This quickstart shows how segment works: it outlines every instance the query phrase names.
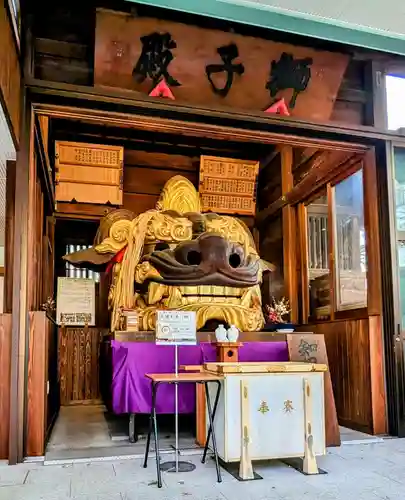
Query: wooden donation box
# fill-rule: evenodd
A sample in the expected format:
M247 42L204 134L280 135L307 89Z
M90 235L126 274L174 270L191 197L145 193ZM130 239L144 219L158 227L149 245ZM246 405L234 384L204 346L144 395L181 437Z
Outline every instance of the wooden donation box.
M303 457L305 470L305 457L312 456L315 469L317 464L314 456L326 454L325 437L324 381L324 373L327 369L326 365L296 362L226 363L206 363L205 370L223 375L222 389L214 422L219 457L225 462L242 462L244 451L250 461L257 460ZM316 473L313 468L308 473Z

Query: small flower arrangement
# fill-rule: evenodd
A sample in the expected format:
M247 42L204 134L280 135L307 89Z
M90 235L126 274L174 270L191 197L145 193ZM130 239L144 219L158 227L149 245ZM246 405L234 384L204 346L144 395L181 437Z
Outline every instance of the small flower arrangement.
M282 318L289 314L291 310L288 299L284 297L278 302L273 296L271 300L271 305L265 305L265 309L264 313L265 317L267 323L283 323L287 322Z
M56 307L55 301L52 297L48 297L46 301L41 307L48 315L53 316L54 311L55 313Z

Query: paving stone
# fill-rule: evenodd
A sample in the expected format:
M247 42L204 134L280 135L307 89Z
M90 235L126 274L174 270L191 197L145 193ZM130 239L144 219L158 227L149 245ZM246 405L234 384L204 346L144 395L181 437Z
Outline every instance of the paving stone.
M274 461L254 464L255 469L264 479L257 481L239 482L222 469L223 482L219 485L216 481L215 463L210 459L203 466L199 456L181 457L196 464L196 470L189 473L163 473L163 488L157 488L155 462L151 460L147 469L143 469L141 460L127 460L119 462L101 462L68 466L43 466L39 464L25 464L11 467L0 465L0 500L191 500L378 500L405 500L405 439L389 439L382 443L351 445L329 450L325 457L319 457L319 467L328 471L327 475L305 476L280 462ZM165 456L164 460L173 459L173 456Z
M200 488L181 486L174 488L163 488L159 489L155 485L147 488L140 488L133 491L127 491L122 494L123 500L227 500L222 493L215 488L208 486L204 488ZM272 500L271 497L267 497Z
M70 500L122 500L122 494L118 492L119 493L98 494L99 493L93 494L87 494L70 497Z
M5 486L22 485L25 481L29 472L25 466L21 465L14 466L0 467L0 487Z
M0 500L65 500L70 499L70 483L52 484L48 484L26 484L17 486L5 487L0 487Z
M50 467L46 466L29 470L26 477L25 484L36 484L53 483L58 484L64 481L70 483L71 478L74 472L74 469L72 465L69 466L65 465L63 466L54 466Z

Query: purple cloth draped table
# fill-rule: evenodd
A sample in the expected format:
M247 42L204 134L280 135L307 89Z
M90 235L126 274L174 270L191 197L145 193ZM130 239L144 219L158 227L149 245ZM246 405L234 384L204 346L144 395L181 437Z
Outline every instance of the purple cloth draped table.
M174 346L161 346L145 342L121 342L112 340L111 344L112 350L112 405L114 413L118 414L129 413L151 413L151 382L145 377L145 373L175 373L175 359ZM251 361L288 361L288 350L286 342L246 342L239 349L239 360L244 362ZM217 360L215 346L209 343L202 343L195 346L179 346L179 365L199 365ZM170 414L174 413L174 386L170 384L162 384L157 391L156 412ZM194 413L196 408L195 384L180 384L178 389L179 399L179 413Z

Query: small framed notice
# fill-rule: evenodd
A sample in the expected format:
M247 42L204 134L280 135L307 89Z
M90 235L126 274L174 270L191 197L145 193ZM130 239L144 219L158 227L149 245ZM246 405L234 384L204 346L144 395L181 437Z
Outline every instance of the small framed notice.
M93 279L75 278L58 278L57 297L57 323L61 325L70 326L95 326L95 283Z
M192 311L186 311L163 310L157 311L156 332L156 344L161 345L196 345L196 314Z

